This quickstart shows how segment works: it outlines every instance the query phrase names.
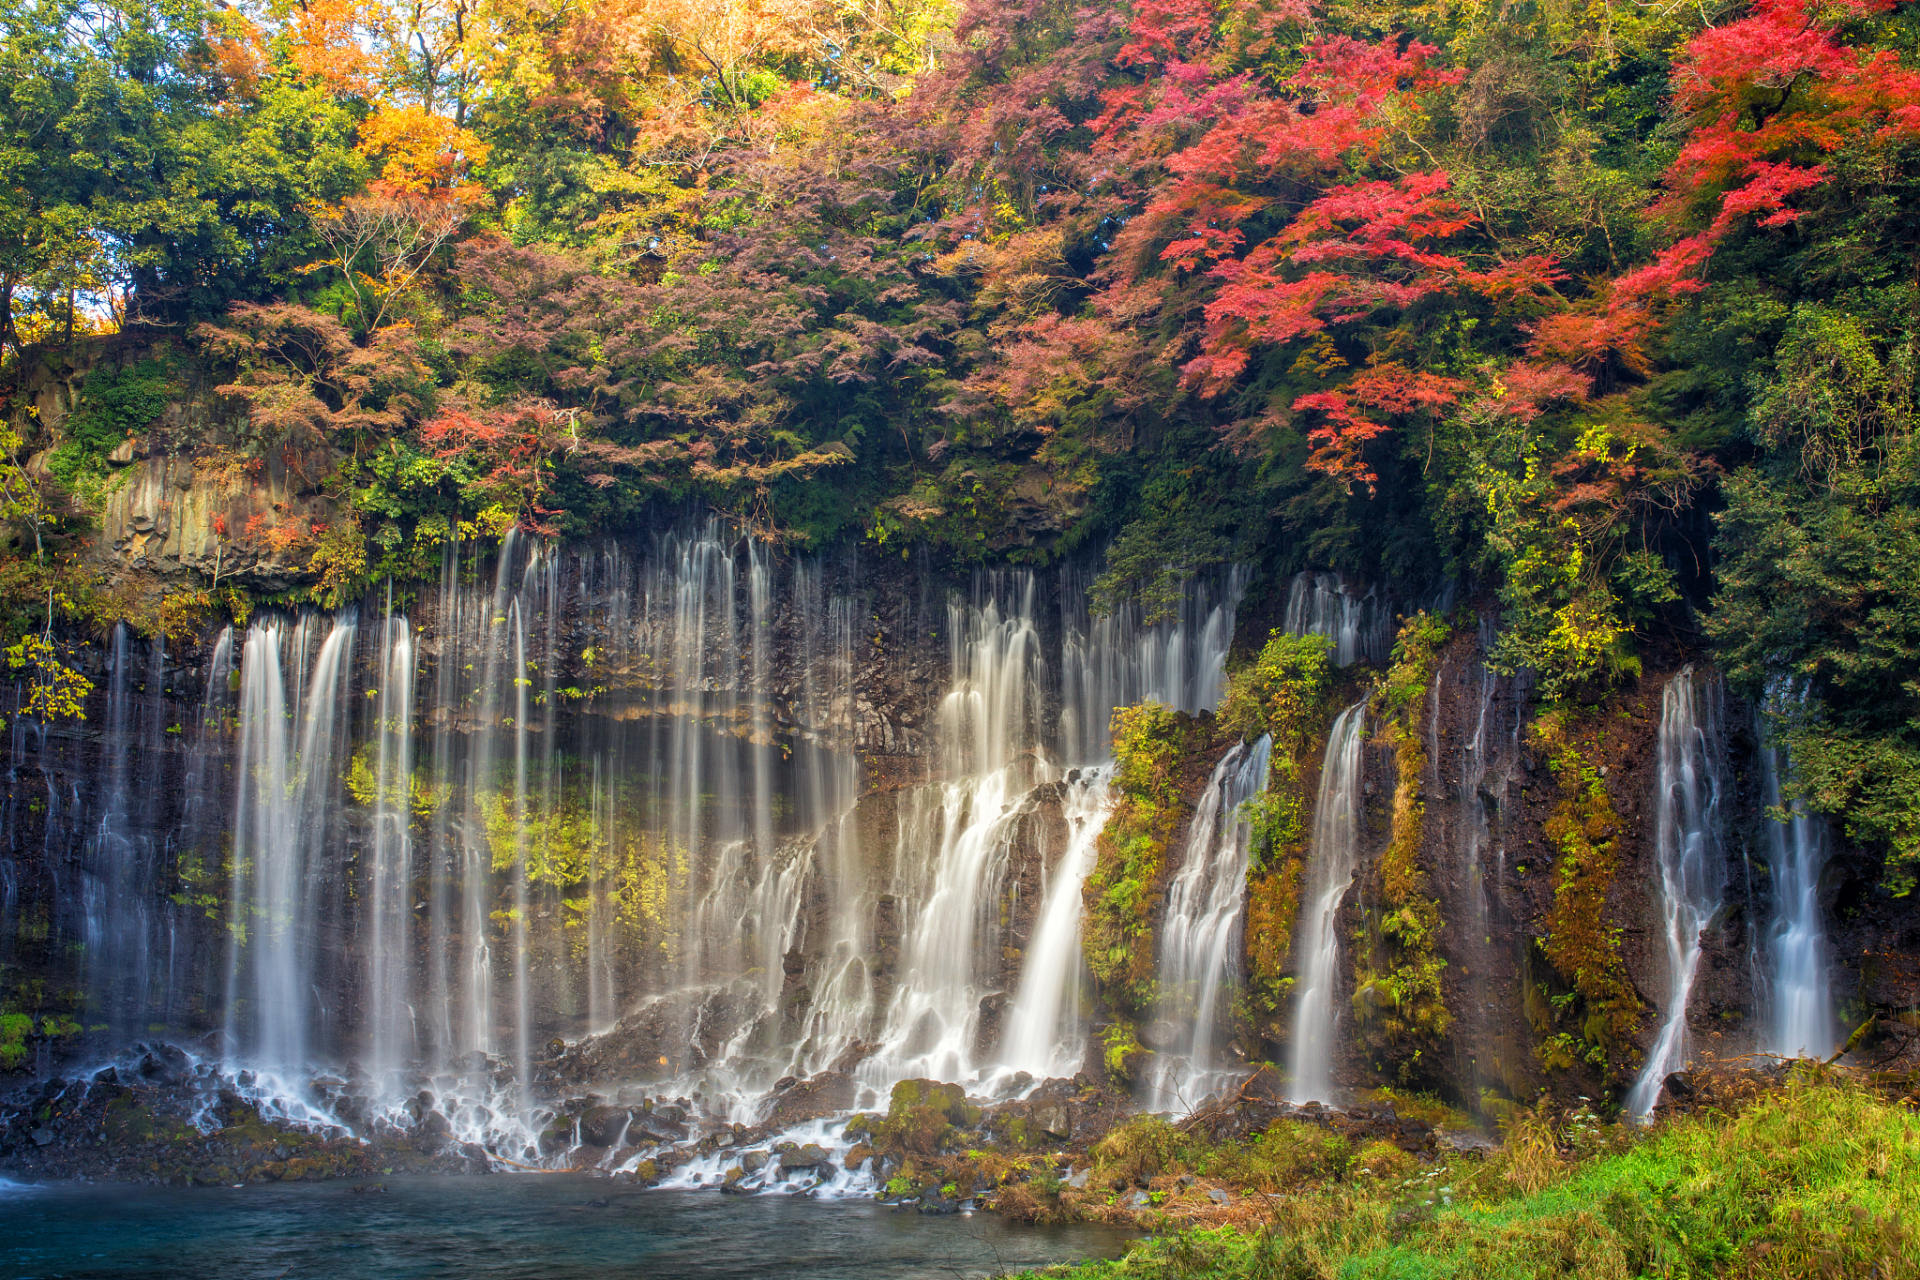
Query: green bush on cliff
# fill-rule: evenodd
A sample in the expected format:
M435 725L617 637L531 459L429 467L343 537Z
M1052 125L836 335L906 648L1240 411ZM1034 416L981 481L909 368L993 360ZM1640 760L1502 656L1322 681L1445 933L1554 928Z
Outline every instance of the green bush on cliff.
M1153 908L1162 896L1167 843L1187 811L1181 788L1181 762L1192 748L1193 726L1191 719L1160 704L1150 702L1116 711L1113 721L1114 790L1118 798L1098 839L1095 864L1082 891L1086 910L1083 945L1089 967L1111 1006L1131 1013L1149 1007L1153 992Z
M1299 884L1304 862L1310 817L1306 772L1325 719L1325 696L1331 679L1330 640L1318 635L1294 636L1275 630L1252 663L1230 674L1218 716L1222 729L1250 740L1266 733L1272 740L1267 789L1244 806L1243 813L1250 826L1248 921L1245 933L1252 998L1268 1013L1275 1013L1290 981L1284 977L1299 903Z
M86 377L74 409L62 425L67 439L47 456L47 469L68 490L92 506L99 506L110 480L107 457L126 440L158 419L175 393L174 375L166 361L148 358L130 366L98 368Z

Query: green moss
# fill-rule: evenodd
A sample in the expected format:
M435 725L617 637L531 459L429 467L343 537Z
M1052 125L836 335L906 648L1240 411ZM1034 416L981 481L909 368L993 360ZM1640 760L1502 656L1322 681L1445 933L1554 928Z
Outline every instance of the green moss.
M1324 726L1326 694L1331 677L1330 642L1322 636L1291 636L1274 630L1252 664L1230 673L1218 719L1225 731L1248 740L1267 734L1272 742L1267 790L1243 807L1250 826L1248 925L1245 934L1251 1002L1255 1012L1277 1013L1291 984L1285 973L1299 907L1299 890L1310 819L1307 766Z
M1573 723L1566 711L1546 713L1535 724L1535 737L1549 753L1549 765L1559 782L1563 795L1542 830L1558 856L1553 902L1547 918L1547 935L1541 945L1553 972L1567 988L1551 996L1547 1021L1535 1020L1544 1037L1539 1057L1551 1069L1567 1069L1570 1057L1600 1068L1609 1079L1623 1079L1630 1071L1631 1037L1640 1017L1640 1001L1628 977L1621 953L1621 929L1608 923L1607 902L1618 873L1619 855L1616 840L1622 825L1604 781L1590 756L1594 746L1586 740L1602 730Z
M869 1124L873 1147L892 1155L933 1155L948 1144L957 1130L978 1127L984 1113L967 1099L961 1085L917 1079L898 1081L891 1093L887 1115Z
M110 487L111 474L107 461L108 455L159 417L173 394L173 374L166 362L150 358L124 368L100 368L87 376L75 408L62 425L66 439L47 456L47 468L61 484L92 507L98 507Z
M33 1021L30 1015L16 1013L0 1014L0 1070L12 1071L17 1070L24 1064L27 1054L25 1039L33 1030Z
M1116 1082L1123 1085L1132 1083L1135 1079L1139 1060L1149 1052L1139 1042L1135 1025L1125 1018L1118 1018L1101 1032L1103 1064L1110 1077Z
M1113 723L1116 803L1098 840L1095 865L1083 889L1086 914L1082 945L1090 968L1109 1006L1124 1013L1140 1013L1151 1005L1153 997L1153 906L1162 898L1167 843L1187 811L1180 789L1180 762L1193 745L1193 720L1160 704L1151 702L1116 711Z
M1440 648L1451 636L1447 624L1422 612L1405 621L1396 642L1393 663L1374 698L1374 713L1381 718L1381 736L1394 748L1397 772L1389 843L1363 887L1368 916L1356 939L1354 1008L1361 1042L1385 1061L1396 1063L1403 1075L1413 1072L1419 1058L1445 1035L1453 1020L1444 1000L1442 976L1446 963L1438 954L1437 943L1443 920L1420 857L1424 833L1424 803L1419 796L1428 763L1421 723Z

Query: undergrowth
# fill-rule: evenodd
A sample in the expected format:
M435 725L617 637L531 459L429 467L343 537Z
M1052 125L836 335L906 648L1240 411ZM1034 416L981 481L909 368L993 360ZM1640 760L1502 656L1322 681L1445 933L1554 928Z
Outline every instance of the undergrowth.
M1081 1280L1268 1277L1399 1280L1666 1277L1727 1277L1733 1280L1784 1280L1801 1277L1920 1278L1920 1137L1920 1124L1910 1107L1807 1072L1734 1115L1703 1113L1642 1133L1583 1114L1554 1127L1529 1117L1516 1125L1505 1148L1484 1162L1455 1158L1407 1176L1360 1176L1361 1159L1348 1159L1344 1177L1272 1199L1264 1226L1200 1228L1146 1241L1123 1259L1052 1272Z

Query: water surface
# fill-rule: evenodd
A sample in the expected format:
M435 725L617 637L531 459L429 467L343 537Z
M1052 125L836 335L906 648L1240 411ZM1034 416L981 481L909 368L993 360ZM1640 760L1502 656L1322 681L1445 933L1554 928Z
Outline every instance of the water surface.
M1040 1228L1012 1224L991 1213L933 1218L870 1203L641 1190L576 1175L498 1175L483 1177L392 1177L377 1183L255 1184L237 1188L168 1189L108 1184L0 1185L0 1275L12 1280L108 1277L321 1280L375 1277L535 1277L556 1280L630 1276L661 1280L795 1276L811 1280L979 1277L1073 1259L1117 1256L1130 1234L1094 1225ZM352 1189L383 1185L385 1193Z

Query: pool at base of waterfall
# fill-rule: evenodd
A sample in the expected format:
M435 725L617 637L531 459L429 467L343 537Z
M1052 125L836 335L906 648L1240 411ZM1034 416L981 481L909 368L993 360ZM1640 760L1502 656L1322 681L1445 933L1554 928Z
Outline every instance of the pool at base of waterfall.
M1133 1233L1097 1225L1036 1227L1013 1224L992 1213L929 1217L868 1202L639 1190L584 1175L524 1174L477 1177L408 1176L366 1181L186 1189L135 1187L122 1184L0 1184L0 1275L19 1280L140 1276L145 1280L212 1276L299 1280L461 1276L463 1280L514 1277L560 1280L627 1276L658 1280L723 1280L786 1274L817 1280L917 1280L921 1277L984 1277L1078 1259L1118 1256Z

